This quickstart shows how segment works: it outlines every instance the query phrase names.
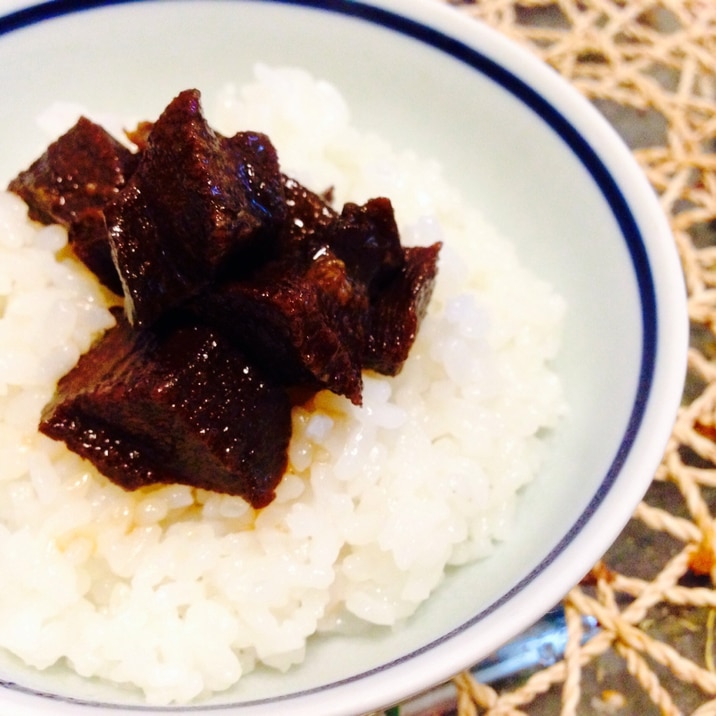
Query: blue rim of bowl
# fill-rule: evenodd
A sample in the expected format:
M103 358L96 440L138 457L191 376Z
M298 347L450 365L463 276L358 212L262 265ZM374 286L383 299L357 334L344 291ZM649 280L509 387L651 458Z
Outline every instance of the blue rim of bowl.
M393 667L410 660L478 623L521 591L549 566L583 528L605 498L620 472L638 434L652 388L657 348L657 313L655 289L647 251L639 227L619 186L597 153L565 116L533 88L507 69L472 47L423 23L384 9L352 0L257 0L268 5L283 4L354 17L417 40L462 62L502 87L534 112L561 138L595 181L612 212L628 248L641 298L642 336L642 354L636 394L624 436L598 491L567 533L543 560L525 577L503 596L448 634L374 670L368 670L329 685L302 690L279 696L231 704L177 706L164 708L139 705L121 705L124 710L155 712L219 711L276 702L332 689L364 678L372 673ZM150 0L50 0L0 17L0 38L14 31L62 16L108 6L153 2ZM0 681L0 686L58 701L98 707L114 706L119 704L79 699L41 692L10 681ZM246 0L229 0L237 5Z

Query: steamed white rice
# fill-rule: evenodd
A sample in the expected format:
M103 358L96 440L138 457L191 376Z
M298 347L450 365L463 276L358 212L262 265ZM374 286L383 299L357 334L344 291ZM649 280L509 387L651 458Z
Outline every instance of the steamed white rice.
M445 241L433 301L404 371L394 379L366 374L363 409L327 392L319 394L309 409L295 409L289 468L274 503L257 513L242 500L176 485L126 493L98 474L92 466L36 431L39 415L59 379L112 321L107 297L90 274L67 253L65 231L28 222L24 204L15 196L0 192L0 576L0 646L39 670L62 661L82 676L97 677L141 691L149 704L185 703L229 687L260 663L283 671L302 662L311 635L367 622L396 628L427 599L449 569L489 554L497 542L509 537L518 490L533 478L544 455L543 431L554 426L565 409L559 382L549 365L558 348L564 304L551 288L521 267L508 241L494 232L444 181L437 164L391 148L351 127L348 109L336 90L301 71L257 67L255 82L239 91L229 87L214 106L205 95L205 109L215 128L226 133L249 128L267 132L278 148L283 170L318 191L334 186L336 205L382 195L392 198L406 245ZM42 117L57 135L78 118L64 106Z

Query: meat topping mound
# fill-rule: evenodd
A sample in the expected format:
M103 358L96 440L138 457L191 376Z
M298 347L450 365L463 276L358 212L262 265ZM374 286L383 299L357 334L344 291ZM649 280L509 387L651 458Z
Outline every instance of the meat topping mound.
M124 310L117 309L117 325L102 336L59 383L55 395L42 414L40 430L92 462L104 475L127 490L174 481L243 497L257 509L270 503L286 468L292 403L324 388L362 404L362 372L367 369L394 376L402 369L426 311L436 276L440 246L403 247L390 200L380 196L360 205L347 202L339 212L329 204L331 189L319 196L282 172L270 138L258 132L240 132L229 138L214 131L204 117L197 89L180 92L155 122L144 122L127 134L137 148L132 152L84 117L8 186L28 203L31 218L66 225L72 249L105 285L124 297Z

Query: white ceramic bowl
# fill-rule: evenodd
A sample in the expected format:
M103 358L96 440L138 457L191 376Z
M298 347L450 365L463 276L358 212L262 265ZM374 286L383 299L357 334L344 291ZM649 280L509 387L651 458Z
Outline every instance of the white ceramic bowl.
M513 242L525 263L555 286L569 304L564 347L558 365L572 413L555 437L553 452L540 476L521 498L518 531L489 559L456 571L401 632L366 638L333 638L312 643L306 663L284 675L252 674L212 705L163 711L186 714L357 714L388 705L444 680L482 658L538 618L575 584L615 539L648 486L670 432L684 377L687 331L684 289L677 254L657 200L630 154L600 115L550 69L494 32L435 0L221 1L110 2L61 0L31 7L21 0L3 1L0 22L0 179L5 182L44 149L45 139L34 127L33 118L53 100L68 100L122 114L153 118L179 90L195 85L210 94L227 82L248 81L254 63L300 66L334 83L349 101L356 126L379 133L398 147L411 147L442 160L447 178ZM13 716L127 714L125 706L100 704L114 697L100 687L59 672L37 674L8 667L1 675L0 710ZM135 704L131 712L156 713ZM101 703L77 706L75 700Z

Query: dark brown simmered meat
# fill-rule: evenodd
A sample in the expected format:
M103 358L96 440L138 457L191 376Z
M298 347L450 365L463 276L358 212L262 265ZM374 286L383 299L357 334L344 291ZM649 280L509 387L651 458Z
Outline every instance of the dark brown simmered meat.
M92 270L105 285L118 292L122 290L113 263L105 229L99 234L97 223L103 208L126 184L137 165L138 157L116 140L100 126L82 116L71 129L50 145L44 153L26 170L22 172L9 184L8 189L23 198L28 205L30 218L45 223L58 223L69 229L70 242L79 258Z
M260 371L224 338L203 325L189 324L136 331L121 316L116 327L109 330L59 383L55 397L44 410L39 430L53 438L65 441L71 449L92 462L107 477L129 490L156 483L186 483L197 487L242 496L256 508L269 504L285 469L291 428L290 405L285 391L265 379Z
M186 90L174 99L151 128L141 160L128 185L104 209L114 259L124 287L125 307L130 323L138 327L149 326L167 311L181 304L207 286L227 261L254 255L269 255L262 243L275 241L276 227L283 222L284 212L283 186L276 153L268 138L258 133L244 133L228 139L216 134L204 119L198 90Z
M73 127L49 146L45 152L26 170L21 172L9 185L8 189L17 194L28 204L30 218L46 224L57 223L67 227L87 209L101 209L124 186L136 167L137 157L101 127L85 117L81 117Z
M404 264L383 289L381 293L372 300L363 361L365 367L386 375L395 375L399 373L410 351L432 294L437 273L437 262L441 244L436 243L428 247L404 247Z
M101 209L87 209L68 228L68 240L75 254L97 277L100 282L115 293L121 296L123 292L123 287L113 260L108 239L108 235L104 213Z
M286 187L288 217L281 247L287 255L296 255L298 261L327 252L341 261L352 286L363 286L368 300L355 314L344 314L341 335L353 335L363 346L358 356L351 350L355 371L368 368L387 375L395 375L400 371L413 343L433 290L441 244L425 248L406 248L402 246L391 200L383 197L371 199L364 204L346 203L338 215L322 199L293 180L287 180ZM322 384L337 393L351 396L344 390L336 389L336 380ZM312 356L322 355L306 340L306 353ZM360 404L354 395L353 402Z
M322 197L308 189L291 177L283 176L286 203L286 217L280 235L276 253L281 257L299 255L302 260L310 256L326 244L328 231L333 225L338 215Z
M207 321L229 336L259 365L283 385L316 390L326 388L347 397L355 404L361 405L362 382L361 373L365 322L368 310L368 302L365 287L348 276L345 265L327 249L323 249L308 261L274 261L249 279L225 282L197 301L196 308L202 320Z
M339 215L320 195L309 190L294 179L284 177L287 216L279 242L278 250L281 256L298 256L302 261L326 247L344 262L351 276L368 287L381 285L381 281L403 265L402 246L392 204L388 198L372 198L364 204L346 203Z
M413 343L433 290L441 244L437 243L429 247L402 247L391 201L383 196L368 201L362 205L347 203L326 234L326 240L332 251L344 261L350 274L366 286L369 299L369 306L363 332L364 345L361 360L361 366L386 375L395 375L400 371Z
M352 275L367 286L371 295L377 294L393 275L403 267L404 261L403 250L392 204L389 199L382 197L368 200L363 206L352 203L345 204L341 213L332 226L328 239L330 248L346 263Z

